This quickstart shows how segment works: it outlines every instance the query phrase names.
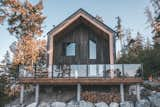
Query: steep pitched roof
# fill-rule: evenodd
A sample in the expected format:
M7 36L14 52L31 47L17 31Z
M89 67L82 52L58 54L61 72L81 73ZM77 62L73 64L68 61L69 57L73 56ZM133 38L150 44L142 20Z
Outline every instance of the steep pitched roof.
M97 19L87 12L81 8L78 10L66 19L61 23L52 29L46 34L51 35L55 35L67 27L75 21L79 19L80 17L84 17L83 18L97 27L107 33L113 33L113 34L116 32L102 22Z

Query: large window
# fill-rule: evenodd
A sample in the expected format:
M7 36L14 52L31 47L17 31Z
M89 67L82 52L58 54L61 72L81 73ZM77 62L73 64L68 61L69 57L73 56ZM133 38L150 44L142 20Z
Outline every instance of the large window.
M76 52L76 43L67 43L65 51L65 55L68 56L75 56Z
M89 40L89 59L96 59L96 42L92 40Z

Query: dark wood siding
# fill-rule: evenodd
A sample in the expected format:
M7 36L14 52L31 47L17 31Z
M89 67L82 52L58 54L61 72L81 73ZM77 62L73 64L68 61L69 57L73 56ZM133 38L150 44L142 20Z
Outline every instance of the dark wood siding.
M97 32L91 29L93 28L87 27L89 26L82 24L80 24L76 26L73 28L69 30L71 31L61 33L61 34L55 36L54 43L54 64L102 64L106 63L105 64L109 63L109 38L106 34L99 32L101 33L95 33ZM65 51L64 46L65 43L69 43L70 42L75 42L76 44L76 56L65 56L64 51ZM97 58L95 59L89 59L89 41L90 39L96 41L96 45L97 49L96 48L97 54L96 52Z

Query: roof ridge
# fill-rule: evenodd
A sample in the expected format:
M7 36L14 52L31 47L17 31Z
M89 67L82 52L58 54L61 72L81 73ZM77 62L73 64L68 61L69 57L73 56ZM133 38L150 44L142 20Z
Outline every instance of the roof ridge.
M53 30L57 28L64 23L64 22L73 17L77 14L80 13L88 15L90 17L96 21L100 24L101 24L106 27L106 28L112 32L116 33L115 32L112 28L111 28L102 22L97 19L85 10L83 8L79 8L79 9L68 17L59 24L50 30L47 34L49 35Z

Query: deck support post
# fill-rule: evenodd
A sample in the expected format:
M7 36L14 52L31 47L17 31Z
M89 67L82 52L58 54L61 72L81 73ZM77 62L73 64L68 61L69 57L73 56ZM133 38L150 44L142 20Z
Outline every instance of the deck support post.
M38 105L39 99L39 84L36 84L35 91L35 101Z
M139 101L141 99L140 96L140 86L139 82L136 86L136 92L137 100Z
M80 99L81 95L80 97L81 93L81 86L79 82L77 85L77 101L79 104L80 101Z
M121 102L124 102L124 84L122 82L120 85L120 90Z
M20 104L22 105L23 104L24 96L24 84L21 84L20 97Z

